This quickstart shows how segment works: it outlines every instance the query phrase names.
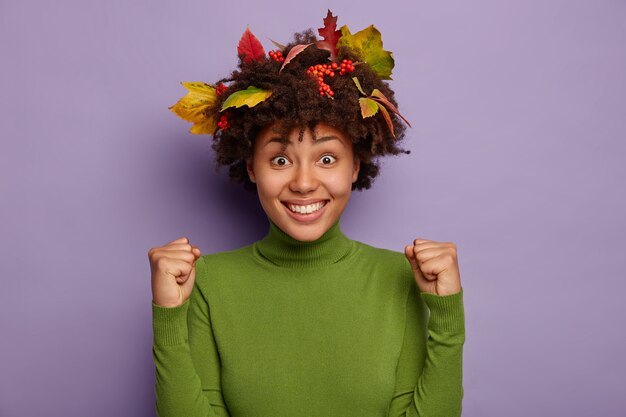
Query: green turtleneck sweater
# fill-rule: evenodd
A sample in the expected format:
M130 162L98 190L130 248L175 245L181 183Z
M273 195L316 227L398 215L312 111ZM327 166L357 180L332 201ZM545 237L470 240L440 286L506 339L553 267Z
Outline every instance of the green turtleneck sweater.
M269 232L263 239L239 249L204 255L196 261L195 286L189 299L181 306L169 308L152 304L153 326L153 357L156 369L156 406L159 417L207 417L220 416L243 417L357 417L392 416L455 417L461 415L463 394L462 377L462 352L465 336L463 292L445 296L420 292L409 263L403 253L375 247L350 239L343 234L338 221L315 242L296 241L270 221Z

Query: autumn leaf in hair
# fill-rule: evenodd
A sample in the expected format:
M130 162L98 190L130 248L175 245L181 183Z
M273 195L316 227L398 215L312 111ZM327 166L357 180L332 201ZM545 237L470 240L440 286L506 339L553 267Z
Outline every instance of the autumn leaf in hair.
M324 27L318 29L318 33L324 39L317 42L316 46L321 49L325 49L331 52L330 59L332 61L337 61L337 43L342 35L341 31L336 29L337 16L333 16L331 11L328 8L327 16L323 19Z
M344 46L350 49L358 56L360 60L365 61L375 73L382 79L387 79L392 80L391 75L394 64L394 60L392 52L383 50L383 45L381 33L372 25L352 35L348 27L345 24L341 29L342 36L337 43L337 48Z
M394 105L378 89L374 89L369 96L365 93L360 83L356 77L351 78L358 89L365 97L359 98L359 103L360 105L362 118L370 117L374 115L379 111L381 112L390 130L393 137L395 138L394 130L389 111L395 113L411 127L410 123L402 116Z
M214 134L217 128L218 116L217 108L218 96L215 87L203 82L181 82L182 85L190 91L176 103L168 108L184 120L195 123L189 131L193 134Z
M261 43L257 37L249 30L249 27L247 27L238 44L237 50L239 55L243 55L243 59L244 63L250 63L256 61L263 60L265 57L265 51Z
M323 40L317 40L314 44L320 49L327 49L330 53L329 60L334 62L337 61L337 47L336 49L337 42L341 36L341 31L337 30L336 29L337 16L333 16L331 11L328 10L326 18L323 19L324 24L324 28L318 28L319 35L322 36ZM313 44L312 42L308 44L302 44L296 45L291 48L280 69L279 74L287 64L299 54L305 50L309 46ZM284 51L285 47L273 41L272 42Z
M229 95L222 105L220 111L223 111L234 106L236 108L244 106L253 107L270 97L272 95L272 91L258 88L254 86L250 86L245 90L240 90Z
M294 57L300 53L305 49L313 43L308 43L310 44L300 44L296 45L291 48L282 65L279 71L279 74L283 69Z

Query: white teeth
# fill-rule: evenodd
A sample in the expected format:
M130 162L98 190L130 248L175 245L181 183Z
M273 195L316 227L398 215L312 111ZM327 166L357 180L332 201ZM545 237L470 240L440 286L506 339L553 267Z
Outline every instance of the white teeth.
M289 204L288 205L288 206L291 211L300 213L305 214L309 214L318 210L325 205L325 201L321 202L320 202L304 206Z

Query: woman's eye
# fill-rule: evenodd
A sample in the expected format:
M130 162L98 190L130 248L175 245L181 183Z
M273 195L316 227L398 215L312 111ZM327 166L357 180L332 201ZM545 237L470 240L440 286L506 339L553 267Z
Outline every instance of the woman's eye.
M322 156L320 160L321 160L323 164L331 164L336 161L336 158L332 155L325 155L323 156Z
M287 159L283 156L277 156L271 159L272 163L276 165L282 166L287 164Z

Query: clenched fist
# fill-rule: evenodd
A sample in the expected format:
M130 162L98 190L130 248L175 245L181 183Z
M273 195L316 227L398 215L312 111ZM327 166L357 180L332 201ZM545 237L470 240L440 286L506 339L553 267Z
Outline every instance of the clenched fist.
M405 246L405 255L412 267L417 285L421 291L442 296L454 294L461 291L460 275L457 257L457 249L455 244L451 242L437 242L420 238L413 240L413 245L409 245Z
M153 300L154 304L164 307L177 307L184 303L189 297L193 288L195 277L195 262L201 256L201 252L199 248L190 244L186 237L182 237L171 242L163 246L151 248L148 252L151 270L151 281Z

